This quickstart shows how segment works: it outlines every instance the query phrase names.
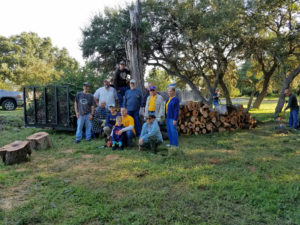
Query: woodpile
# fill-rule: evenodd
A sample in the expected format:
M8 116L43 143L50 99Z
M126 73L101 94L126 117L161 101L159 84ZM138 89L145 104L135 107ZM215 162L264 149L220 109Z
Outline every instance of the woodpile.
M0 154L4 163L7 165L9 165L22 162L25 161L27 161L28 157L26 156L31 155L31 150L30 143L27 141L16 141L12 143L11 143L0 148Z
M38 132L26 138L30 143L31 149L40 150L46 149L53 146L51 139L48 133L44 132Z
M180 107L179 115L178 128L178 132L182 134L189 135L193 134L197 135L200 134L204 134L214 132L224 132L228 130L233 131L237 129L251 129L256 126L256 122L252 115L244 110L242 105L234 105L230 106L222 105L212 109L206 104L202 102L197 102L187 101L186 104Z

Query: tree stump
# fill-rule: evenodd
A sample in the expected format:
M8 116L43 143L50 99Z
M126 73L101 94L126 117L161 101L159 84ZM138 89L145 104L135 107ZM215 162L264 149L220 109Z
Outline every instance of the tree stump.
M4 164L9 165L22 162L28 160L27 155L31 155L31 150L30 143L27 141L16 141L12 143L4 146L1 148L0 149L0 154L4 163Z
M40 150L46 149L53 146L52 142L48 133L44 132L38 132L26 138L30 143L31 149Z

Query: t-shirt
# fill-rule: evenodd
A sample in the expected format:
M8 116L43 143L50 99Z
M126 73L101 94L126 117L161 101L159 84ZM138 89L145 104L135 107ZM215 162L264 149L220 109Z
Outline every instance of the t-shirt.
M128 111L134 111L139 110L142 104L142 92L140 90L136 89L129 89L131 90L127 90L125 94L125 107L126 107Z
M110 113L107 115L106 120L105 126L107 126L111 128L116 124L116 117L120 116L122 115L118 112L117 111L116 115L113 115Z
M155 111L156 98L156 94L155 96L150 96L149 103L149 105L148 110L151 111Z
M86 115L90 113L91 113L91 107L93 106L94 100L93 95L89 93L88 94L82 93L84 92L79 92L78 94L77 92L76 98L77 108L80 115Z
M100 87L102 88L97 89L94 95L95 98L99 100L99 104L104 101L106 102L106 108L108 109L110 104L115 104L115 100L119 99L118 98L116 90L112 87L109 87L108 91L105 87Z
M214 102L218 102L219 100L220 94L218 93L214 93L213 96L214 97L213 100Z
M125 127L132 126L134 127L134 119L129 115L125 115L127 116L125 117L122 116L122 123L124 126ZM136 134L135 130L133 127L133 130L132 130L134 134Z
M292 93L289 97L288 104L286 108L286 109L290 108L292 110L299 109L299 108L296 96L293 94Z
M117 90L121 87L125 87L129 86L127 84L127 79L126 79L128 74L130 74L130 71L128 69L124 68L124 70L120 70L120 68L117 68L116 72L115 70L114 85L115 89L117 89Z

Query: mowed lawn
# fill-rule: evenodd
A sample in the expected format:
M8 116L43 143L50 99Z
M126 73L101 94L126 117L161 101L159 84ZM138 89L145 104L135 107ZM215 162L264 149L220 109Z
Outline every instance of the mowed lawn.
M300 224L300 133L292 131L287 134L279 134L275 128L279 124L273 120L273 114L276 103L272 101L266 101L259 110L252 110L253 115L263 122L255 130L239 130L235 132L218 133L196 136L180 136L180 148L168 150L161 146L157 155L146 152L138 152L136 148L120 152L98 147L104 144L103 140L98 140L88 143L84 141L78 145L74 145L74 134L48 130L55 146L51 149L40 151L34 151L29 162L6 167L0 162L0 224L146 224L281 224ZM23 140L29 135L41 129L20 129L8 128L0 133L0 146L16 140ZM22 114L22 109L12 113L0 111L0 115L8 116L13 120Z

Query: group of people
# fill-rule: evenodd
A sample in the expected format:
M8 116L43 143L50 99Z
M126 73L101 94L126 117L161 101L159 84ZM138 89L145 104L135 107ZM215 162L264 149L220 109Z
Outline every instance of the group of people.
M179 100L176 96L176 90L175 86L170 85L168 89L168 98L165 100L157 91L155 86L151 84L146 84L147 93L143 95L142 91L136 88L136 80L127 78L130 72L125 66L125 62L121 61L119 66L115 72L113 86L108 79L104 80L104 86L96 90L94 94L89 93L89 83L84 83L82 92L77 93L75 101L75 109L77 120L77 127L75 143L79 143L82 139L82 131L85 126L85 135L86 141L91 141L92 138L103 134L105 137L109 146L114 150L118 149L122 150L126 147L133 147L133 138L139 137L138 146L139 150L144 148L153 150L156 153L157 146L163 142L160 126L163 122L163 118L165 115L168 135L170 142L169 146L178 146L177 122L179 114ZM141 126L141 116L146 122Z

